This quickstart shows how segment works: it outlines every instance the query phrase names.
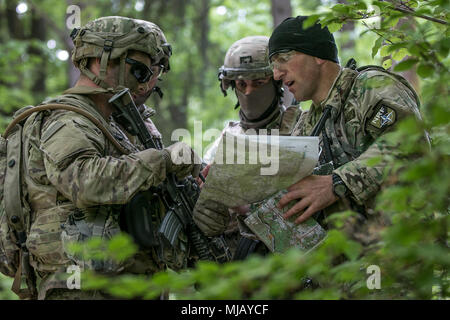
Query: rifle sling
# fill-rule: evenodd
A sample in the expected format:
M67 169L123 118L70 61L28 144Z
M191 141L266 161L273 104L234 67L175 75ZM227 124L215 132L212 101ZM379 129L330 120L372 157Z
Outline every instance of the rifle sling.
M60 104L48 104L46 105L38 106L25 111L16 118L9 124L4 133L3 136L5 140L15 126L15 125L19 123L28 117L33 113L42 111L47 110L51 110L62 109L75 112L80 114L84 116L90 120L94 124L99 128L106 137L121 153L125 154L129 154L130 152L121 146L115 139L108 130L101 122L88 112L76 107L68 105Z

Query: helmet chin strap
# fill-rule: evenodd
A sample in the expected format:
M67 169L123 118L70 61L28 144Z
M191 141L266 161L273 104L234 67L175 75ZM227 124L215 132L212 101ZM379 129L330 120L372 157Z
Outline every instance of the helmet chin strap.
M97 85L105 89L111 88L110 87L105 81L95 74L90 70L86 67L88 60L89 59L85 58L80 61L79 68L80 72L87 77Z

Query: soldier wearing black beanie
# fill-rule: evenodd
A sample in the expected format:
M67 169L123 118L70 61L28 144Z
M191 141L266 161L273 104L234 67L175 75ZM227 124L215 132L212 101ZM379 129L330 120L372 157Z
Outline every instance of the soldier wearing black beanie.
M326 27L322 28L320 24L316 23L312 26L308 28L303 28L303 23L309 17L305 16L286 18L282 23L275 28L269 40L269 58L272 63L274 74L274 79L281 80L298 102L312 100L315 104L319 104L326 96L335 79L341 70L339 63L337 47L333 36ZM288 64L287 61L293 59Z
M310 218L315 219L327 229L326 218L332 213L347 210L358 212L359 218L353 221L365 221L369 213L374 213L375 204L374 199L385 183L388 170L387 161L377 166L369 166L366 160L378 157L392 157L398 154L397 142L380 138L385 132L394 130L397 122L409 116L420 120L418 107L420 103L414 89L400 76L376 66L368 66L356 69L356 64L348 68L339 66L338 52L334 38L327 28L317 23L308 28L302 28L307 16L286 19L275 28L269 40L269 56L272 66L274 79L283 83L299 102L311 100L313 103L307 111L303 111L292 132L293 136L320 136L321 151L319 158L321 169L290 186L277 205L279 209L284 208L294 200L297 202L284 213L285 220L295 217L295 223L301 223ZM372 230L380 230L381 226L368 228L363 224L347 221L354 227L347 229L353 238L365 245L369 243L366 238ZM374 223L382 223L383 219L377 217Z
M322 28L320 24L316 23L312 26L306 29L303 28L303 23L309 17L305 16L298 16L295 18L291 17L286 19L279 25L275 28L269 41L269 59L274 55L278 53L287 52L293 50L326 60L330 60L336 63L339 63L337 47L333 36L329 31L327 27Z

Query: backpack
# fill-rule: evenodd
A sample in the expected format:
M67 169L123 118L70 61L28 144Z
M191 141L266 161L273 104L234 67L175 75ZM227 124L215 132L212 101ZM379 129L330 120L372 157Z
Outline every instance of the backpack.
M35 274L30 264L30 255L26 246L27 235L31 227L31 210L24 193L23 182L23 165L22 157L23 153L22 134L23 126L26 120L31 114L45 110L63 109L79 113L91 120L116 147L124 154L129 154L112 136L108 129L103 126L99 120L87 112L76 107L62 104L49 104L38 106L27 106L18 110L14 115L13 120L0 138L0 272L9 277L14 278L11 290L22 299L35 299L37 295L36 280ZM25 282L26 288L22 288L22 282Z

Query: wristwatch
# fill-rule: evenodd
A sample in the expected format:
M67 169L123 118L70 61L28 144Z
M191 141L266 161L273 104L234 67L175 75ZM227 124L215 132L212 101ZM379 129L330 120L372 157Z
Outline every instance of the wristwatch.
M340 176L334 173L332 174L333 192L333 193L340 198L342 198L348 195L349 190L343 181L340 177Z

